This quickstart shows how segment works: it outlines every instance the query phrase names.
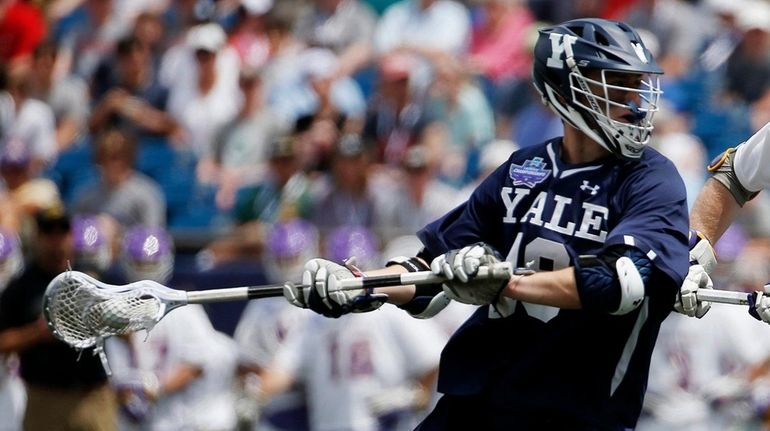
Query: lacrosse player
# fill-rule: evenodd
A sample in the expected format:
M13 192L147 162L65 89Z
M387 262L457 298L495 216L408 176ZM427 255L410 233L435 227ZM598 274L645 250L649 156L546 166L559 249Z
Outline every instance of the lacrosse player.
M23 384L18 375L18 359L13 355L0 354L0 417L5 418L3 427L7 427L7 431L16 431L21 429L21 425L26 397ZM24 265L20 242L16 234L4 228L0 228L0 295L3 292L9 281L20 273L23 269Z
M264 395L268 397L296 381L304 383L307 393L311 429L321 431L345 430L360 431L411 430L416 423L414 414L425 408L430 401L441 349L447 339L433 322L410 319L394 307L387 306L372 315L346 315L332 321L315 315L307 324L305 331L295 331L278 352L275 360L265 374ZM380 263L378 242L371 231L362 227L345 226L336 229L329 234L325 242L325 253L339 262L355 255L355 267L367 268Z
M579 19L541 29L534 50L533 80L545 103L564 121L564 136L534 145L524 145L477 187L467 201L417 233L425 247L416 257L394 257L388 267L366 275L430 270L447 278L443 285L349 290L338 290L338 280L357 276L348 268L324 259L309 260L302 277L305 288L287 284L283 292L291 303L331 317L374 310L388 300L420 318L435 315L450 299L482 306L458 329L443 350L437 388L444 395L418 430L477 429L627 429L635 426L642 407L650 359L660 324L670 312L688 267L686 191L674 165L648 145L661 90L658 85L659 68L636 31L624 23L599 19ZM476 277L479 268L506 260L519 269L506 280Z
M302 331L309 316L286 303L283 298L267 298L249 303L243 313L236 329L234 337L240 349L240 366L245 384L246 396L257 401L250 406L246 403L244 413L252 413L253 429L264 430L300 431L308 429L305 395L301 387L294 387L271 399L263 405L259 406L260 383L265 370L273 360L280 347L292 333ZM300 219L293 219L286 221L278 222L269 229L264 255L264 266L271 282L282 282L297 276L306 260L318 254L319 246L319 233L313 225Z
M736 147L728 149L714 160L707 168L713 175L707 182L696 199L690 218L691 230L691 260L693 264L682 287L679 303L677 310L689 316L701 317L709 311L710 303L703 301L697 301L697 288L713 288L709 274L717 262L711 244L716 243L737 216L738 210L757 195L762 189L770 187L770 122L746 141ZM755 291L749 295L750 306L749 312L752 316L770 324L770 282L764 286L763 291Z
M148 336L141 334L131 334L121 338L115 337L108 339L106 349L113 374L112 383L116 390L121 404L121 429L173 430L232 430L235 426L234 398L230 392L234 381L237 352L234 342L213 328L203 308L197 305L176 310L151 330ZM150 280L167 284L173 271L174 257L172 239L163 228L135 226L126 231L119 260L128 281Z

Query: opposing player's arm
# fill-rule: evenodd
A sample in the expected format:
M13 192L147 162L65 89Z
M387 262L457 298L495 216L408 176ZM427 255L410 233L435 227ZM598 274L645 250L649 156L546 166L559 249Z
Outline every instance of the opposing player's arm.
M758 192L748 190L741 182L740 177L735 169L735 165L737 152L735 148L730 148L717 158L707 169L714 175L706 183L696 199L690 217L690 227L700 232L714 245L734 220L740 208L748 201L756 196Z

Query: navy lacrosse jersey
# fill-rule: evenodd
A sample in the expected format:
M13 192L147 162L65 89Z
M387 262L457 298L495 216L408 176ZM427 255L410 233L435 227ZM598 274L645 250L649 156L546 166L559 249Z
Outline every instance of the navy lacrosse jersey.
M503 317L491 307L481 307L457 331L442 352L438 391L452 396L482 396L484 408L494 413L493 428L512 429L533 415L554 415L563 423L572 423L588 429L632 429L641 411L650 358L661 323L673 308L674 299L688 269L687 214L685 186L672 163L650 147L638 162L627 162L611 156L596 162L574 165L560 161L560 138L517 151L476 189L468 201L417 233L429 254L434 256L481 241L489 244L516 266L546 271L570 267L579 255L599 254L604 248L617 244L631 245L645 253L655 266L646 287L646 298L636 310L622 316L585 308L581 310L563 310L553 307L508 300L508 313ZM619 292L613 292L617 297L607 299L619 303Z

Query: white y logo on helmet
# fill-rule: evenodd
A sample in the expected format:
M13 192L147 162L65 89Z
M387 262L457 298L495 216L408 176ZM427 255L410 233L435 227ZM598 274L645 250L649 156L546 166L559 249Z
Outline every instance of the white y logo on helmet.
M561 58L565 48L564 44L567 43L573 46L578 37L567 35L552 33L549 36L551 42L552 54L547 60L547 66L553 68L564 69L564 62Z
M645 54L643 46L639 43L633 43L632 45L635 52L638 57L643 63L647 64L648 60Z

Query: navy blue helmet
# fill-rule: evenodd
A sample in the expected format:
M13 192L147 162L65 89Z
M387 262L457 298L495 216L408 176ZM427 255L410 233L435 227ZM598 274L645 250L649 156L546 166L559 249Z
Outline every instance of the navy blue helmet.
M577 19L557 25L540 29L534 52L533 81L543 100L556 114L617 156L629 160L638 159L650 138L653 114L658 110L658 101L661 93L658 76L663 73L637 32L627 24L603 19Z

